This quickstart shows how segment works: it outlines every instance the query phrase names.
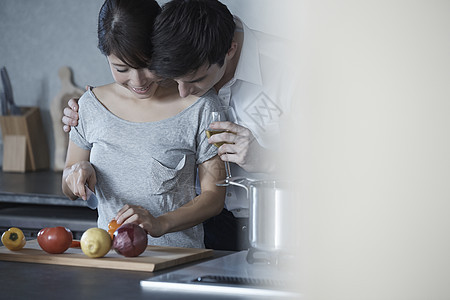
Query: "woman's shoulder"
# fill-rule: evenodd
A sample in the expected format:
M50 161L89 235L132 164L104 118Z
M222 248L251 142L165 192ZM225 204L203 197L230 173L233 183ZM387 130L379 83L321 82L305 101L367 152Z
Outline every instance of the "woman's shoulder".
M97 107L99 103L101 103L100 99L109 93L113 93L112 92L108 92L112 89L111 84L107 84L109 85L97 86L99 87L88 86L86 91L80 98L78 103L80 107L80 110L86 110L90 111Z
M109 83L111 84L101 85L103 86L91 87L90 89L93 95L98 99L106 99L115 94L116 92L116 84L114 83Z
M98 107L99 105L104 106L106 105L105 101L112 98L116 94L115 87L114 83L105 85L93 87L94 86L88 86L86 91L80 99L79 104L81 109L81 106L89 107L89 109L93 109L93 107Z
M85 103L90 103L93 97L92 91L92 87L90 86L89 85L86 89L86 90L82 96L80 98L78 102L79 105L85 105Z
M217 93L214 88L211 88L211 89L207 91L204 95L201 96L201 98L216 100L220 99L219 98L217 94Z
M203 103L206 107L213 107L220 106L220 102L221 103L216 91L213 88L211 89L199 98L199 101Z
M211 89L201 97L203 104L205 110L215 110L219 108L222 104L218 96L216 91L213 89Z
M181 98L185 103L186 106L184 110L191 110L189 111L195 110L202 111L206 109L210 110L220 106L220 101L215 90L212 89L207 92L201 96L190 95L190 96L183 98Z

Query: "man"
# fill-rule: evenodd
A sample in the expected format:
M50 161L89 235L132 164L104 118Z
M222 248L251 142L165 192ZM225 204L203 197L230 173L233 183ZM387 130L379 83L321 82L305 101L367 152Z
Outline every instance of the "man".
M224 105L229 105L235 108L239 125L226 122L215 124L215 128L233 132L213 135L209 140L210 143L226 142L217 150L222 160L233 162L231 172L233 176L240 176L257 179L272 177L277 170L274 155L282 146L278 139L280 132L280 124L289 110L295 87L294 73L285 41L250 29L238 18L233 16L225 5L215 0L172 0L164 5L156 21L152 40L154 48L150 69L162 77L172 78L177 82L180 95L184 97L192 94L201 95L214 87ZM248 248L248 201L245 190L232 186L228 186L224 213L205 222L205 243L208 248L230 250L239 250ZM78 118L77 114L67 107L64 112L63 122L67 125L75 125ZM77 110L76 101L70 100L69 106Z

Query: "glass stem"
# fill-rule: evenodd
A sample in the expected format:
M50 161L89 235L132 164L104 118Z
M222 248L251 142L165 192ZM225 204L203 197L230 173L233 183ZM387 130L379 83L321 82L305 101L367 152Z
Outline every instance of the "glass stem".
M227 179L231 178L231 174L230 165L228 161L223 162L225 163L226 179Z

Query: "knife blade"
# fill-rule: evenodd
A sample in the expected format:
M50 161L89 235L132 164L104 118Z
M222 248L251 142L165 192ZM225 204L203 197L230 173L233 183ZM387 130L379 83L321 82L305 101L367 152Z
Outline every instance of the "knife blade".
M20 108L15 105L13 96L13 92L11 84L7 70L5 66L4 65L1 69L1 75L2 83L4 87L4 92L6 100L10 107L10 114L15 115L21 115L21 111Z
M87 206L91 209L95 210L97 208L98 204L98 200L95 194L95 193L92 192L86 184L85 187L86 187L87 201Z

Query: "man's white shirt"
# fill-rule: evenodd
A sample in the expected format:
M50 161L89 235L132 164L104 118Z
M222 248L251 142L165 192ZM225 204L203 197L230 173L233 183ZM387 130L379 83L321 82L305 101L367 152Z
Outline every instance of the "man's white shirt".
M289 42L283 39L249 29L239 18L235 17L237 25L237 30L243 30L244 38L239 61L233 78L219 90L218 95L224 105L234 106L239 124L247 128L252 132L259 144L265 148L276 151L283 148L283 142L279 139L281 122L289 112L297 82L296 73L296 64L292 62L295 58ZM226 196L225 207L233 213L235 217L248 217L249 202L244 189L234 186L228 186ZM230 163L232 176L241 176L254 179L270 179L274 175L259 173L248 173L236 164Z

